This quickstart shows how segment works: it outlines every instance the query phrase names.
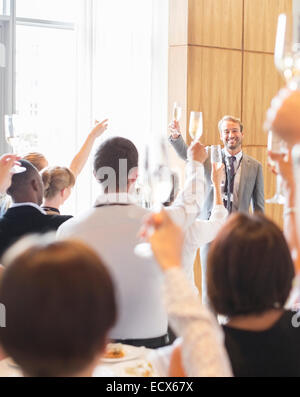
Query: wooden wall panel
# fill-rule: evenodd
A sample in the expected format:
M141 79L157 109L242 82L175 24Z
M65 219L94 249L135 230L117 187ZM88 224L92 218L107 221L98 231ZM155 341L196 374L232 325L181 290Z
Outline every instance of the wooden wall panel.
M188 46L173 46L169 48L169 62L168 85L168 120L172 120L173 102L178 102L182 107L182 118L180 122L183 136L186 134L187 94L187 62ZM184 171L184 162L180 160L173 149L169 147L169 154L171 167L175 170L175 169Z
M267 165L268 161L267 156L267 147L253 147L249 146L242 149L248 155L253 157L262 163L263 169L264 179L265 195L265 199L273 197L275 193L276 187L276 177L269 169ZM276 204L269 204L265 203L265 214L269 217L281 228L283 227L283 217L282 219L283 211L283 206Z
M169 0L169 46L176 45L187 45L188 43L188 0Z
M244 48L247 50L269 52L274 52L277 22L278 15L283 12L286 13L292 9L292 0L244 0L245 8L245 35Z
M219 135L217 125L220 118L226 114L233 114L240 117L241 113L241 87L242 65L242 56L239 51L235 51L211 48L206 48L190 46L188 53L188 111L194 110L203 112L204 122L204 129L203 142L210 145L219 143Z
M189 34L188 43L191 45L200 45L220 47L242 49L242 27L243 5L243 0L189 0Z
M284 85L284 82L274 65L274 60L273 55L258 53L253 53L245 52L244 56L243 89L243 106L242 117L245 128L245 134L244 143L248 145L267 145L267 136L263 129L263 125L267 109L270 105L271 100L279 89Z

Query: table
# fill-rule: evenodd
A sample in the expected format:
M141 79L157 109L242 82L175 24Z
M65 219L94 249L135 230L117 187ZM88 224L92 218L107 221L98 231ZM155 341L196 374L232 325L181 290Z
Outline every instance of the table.
M128 359L113 360L113 359L108 362L104 360L99 362L99 365L94 369L93 377L167 377L170 358L173 347L171 346L158 349L148 349L144 347L136 347L125 345L122 346L130 351L131 355ZM21 377L23 376L20 370L10 358L0 361L0 377Z

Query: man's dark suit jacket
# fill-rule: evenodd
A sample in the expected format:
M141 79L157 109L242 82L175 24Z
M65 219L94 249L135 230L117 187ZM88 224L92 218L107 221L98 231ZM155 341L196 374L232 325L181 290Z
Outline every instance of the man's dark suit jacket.
M21 237L33 233L45 233L51 231L56 231L61 224L71 218L73 216L49 215L45 215L36 208L29 205L25 205L23 206L10 208L0 219L0 256L1 258L6 249L19 239Z

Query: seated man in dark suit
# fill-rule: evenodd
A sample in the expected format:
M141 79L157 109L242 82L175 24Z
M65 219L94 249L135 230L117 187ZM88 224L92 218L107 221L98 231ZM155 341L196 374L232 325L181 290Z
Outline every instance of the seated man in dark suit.
M25 160L20 160L21 166L26 168L25 172L13 175L11 185L7 192L11 196L13 203L4 216L0 218L0 257L8 247L18 239L26 234L35 233L43 233L56 230L60 225L72 216L48 215L38 207L42 204L43 196L43 185L41 177L36 169L32 164Z

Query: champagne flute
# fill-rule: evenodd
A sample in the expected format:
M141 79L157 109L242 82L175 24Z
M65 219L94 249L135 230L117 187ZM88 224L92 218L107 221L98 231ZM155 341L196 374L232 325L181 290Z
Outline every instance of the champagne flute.
M280 14L278 18L277 30L274 54L275 67L279 70L285 79L290 89L300 89L300 14L296 13Z
M150 149L148 145L146 147L145 154L145 158L142 165L143 169L141 171L144 176L145 185L147 190L150 194L152 207L152 211L158 214L161 210L163 206L162 203L166 202L170 196L172 188L172 179L171 172L169 168L167 152L165 141L163 138L159 138L159 142ZM140 243L135 246L134 251L137 256L148 258L153 257L153 252L149 243Z
M180 105L176 102L175 101L173 108L173 120L176 120L174 121L179 122L181 118L182 114L182 109Z
M190 116L189 129L189 133L193 141L194 140L199 140L201 137L203 133L203 117L202 112L191 111Z
M223 161L221 147L220 145L213 145L210 147L211 153L211 163L216 163L218 166L219 169L222 165ZM224 178L221 183L221 187L224 187L225 185L225 175L224 173ZM213 187L213 184L212 185Z
M272 204L279 204L284 205L285 203L285 198L283 194L282 193L282 178L279 172L278 164L270 159L268 160L270 165L275 168L277 174L276 179L276 190L275 195L271 198L266 200L267 203ZM287 147L285 142L278 137L273 131L269 131L268 136L268 151L270 151L274 153L285 154L287 153Z
M17 115L5 115L5 137L7 142L12 148L12 152L16 155L18 150L20 140L19 129L19 120ZM27 168L16 165L14 165L11 170L11 172L15 174L25 172Z

